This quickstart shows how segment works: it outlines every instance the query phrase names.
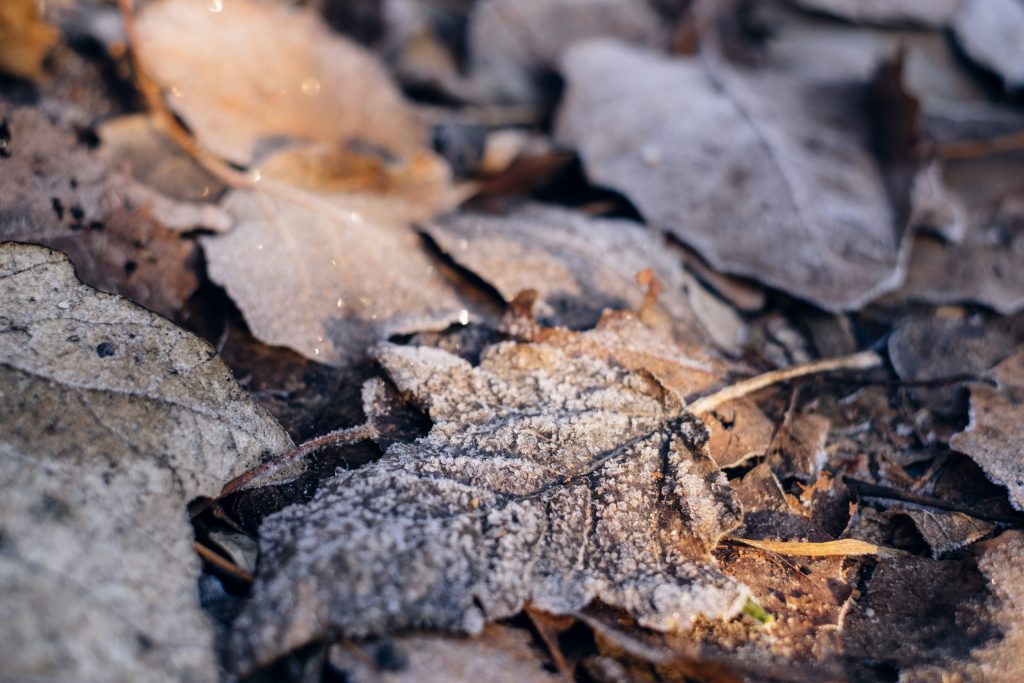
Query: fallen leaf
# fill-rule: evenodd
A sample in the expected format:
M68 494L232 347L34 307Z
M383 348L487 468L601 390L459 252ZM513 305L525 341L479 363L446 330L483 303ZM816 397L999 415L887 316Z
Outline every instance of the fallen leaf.
M157 83L169 92L169 106L181 115L204 148L240 165L252 161L260 142L281 136L336 145L358 139L400 155L420 150L426 143L426 130L371 52L330 31L312 11L263 0L216 0L213 4L191 0L160 0L146 5L137 16L138 43L135 47Z
M951 447L968 455L980 465L990 479L1008 489L1010 501L1015 509L1024 510L1024 352L1018 351L994 368L992 373L999 386L975 385L970 388L970 422L965 430L953 436L949 443Z
M709 336L726 349L736 348L742 324L733 310L721 304L684 270L664 240L641 226L628 221L590 218L570 210L530 203L502 217L475 213L455 213L425 225L424 231L457 262L493 286L508 303L520 292L532 288L539 294L537 314L542 323L582 329L594 326L605 309L640 310L646 295L635 279L638 273L650 267L659 284L658 304L666 310L680 339L692 343L706 343Z
M40 243L66 251L86 283L104 290L119 293L165 316L172 316L196 287L195 244L161 222L157 216L177 216L185 229L198 226L207 214L202 207L175 202L143 187L108 166L93 153L77 144L73 135L55 127L38 110L14 109L4 118L10 134L5 155L0 155L0 239Z
M797 0L796 4L806 9L822 12L851 21L872 24L903 26L914 25L941 28L951 19L961 0L931 0L927 3L910 0Z
M560 56L573 44L597 37L612 36L624 40L654 46L666 44L668 35L663 21L646 0L534 0L526 4L515 0L485 0L475 5L469 19L468 39L469 65L473 89L480 100L510 103L543 103L551 97Z
M903 556L904 552L852 538L820 542L796 541L770 541L747 539L734 536L727 536L728 540L783 555L815 557L844 557L864 555L873 555L881 557Z
M478 367L440 349L381 345L376 356L398 388L427 411L435 426L419 441L392 445L381 460L326 481L310 504L293 506L267 519L260 531L262 559L251 601L235 623L232 646L238 671L247 671L331 630L351 636L385 633L404 628L439 628L478 633L486 622L518 613L524 603L553 614L572 613L594 599L629 610L643 626L667 631L684 626L699 613L715 619L736 615L746 601L746 589L721 575L708 556L720 536L740 523L735 497L706 451L706 433L700 422L682 412L682 404L646 373L635 373L595 355L553 341L497 344L486 350Z
M544 669L542 654L532 645L529 632L500 625L489 625L475 638L433 634L416 634L397 637L378 644L334 645L329 652L329 665L335 671L343 673L347 680L387 683L478 683L481 679L497 683L521 683L525 681L540 683L555 683L565 679Z
M225 189L223 183L202 167L177 144L157 129L151 117L141 114L132 114L103 122L96 131L101 143L97 151L98 155L114 168L126 167L131 176L140 182L166 196L193 202L208 200L220 195Z
M1024 203L1019 198L1024 190L1024 155L1015 153L946 162L938 178L932 205L937 201L947 205L948 220L927 222L922 226L930 232L938 227L942 240L931 234L918 234L913 243L906 282L898 293L899 298L936 304L975 302L989 306L1001 313L1009 315L1024 309ZM919 213L927 212L926 198L919 198Z
M960 512L908 507L897 511L911 518L922 537L931 549L933 558L938 559L977 541L997 530L995 525Z
M916 683L938 680L979 680L1010 683L1019 679L1024 672L1019 655L1024 639L1019 617L1024 605L1024 588L1021 584L1019 558L1024 549L1024 539L1019 531L1013 530L976 546L976 557L963 560L935 561L912 557L887 560L879 564L865 590L866 595L857 601L847 618L842 635L845 649L851 657L860 657L898 671L900 680Z
M902 380L912 381L940 380L959 377L963 381L980 376L1008 355L1017 342L1012 331L994 321L988 324L982 319L944 319L936 317L915 317L902 322L890 336L888 344L889 357L894 369ZM911 395L934 410L946 415L962 414L966 401L966 393L961 384L951 383L945 386L912 388Z
M740 399L726 403L704 416L703 420L709 431L710 436L708 448L712 458L721 468L734 467L751 458L763 455L767 452L771 444L775 426L751 399Z
M230 232L201 240L211 279L224 287L241 310L252 333L266 344L284 345L315 361L337 366L364 355L367 347L394 334L444 328L451 323L469 321L469 307L443 275L410 224L433 216L449 203L450 187L447 167L434 156L422 152L407 160L388 163L375 156L343 149L283 151L261 165L262 180L254 188L231 191L220 204L235 220Z
M799 476L804 479L816 477L829 462L826 447L831 427L831 421L824 415L808 412L790 412L786 417L774 436L769 460L774 470L782 474Z
M978 64L996 73L1003 81L1008 91L1024 87L1024 56L1019 47L1024 41L1024 7L1017 0L963 0L959 6L952 23L953 34L965 53Z
M572 48L563 60L568 92L559 114L556 136L579 150L588 176L597 183L625 193L648 221L667 230L697 250L714 268L757 279L833 311L856 308L900 283L903 234L874 159L868 151L866 129L855 113L865 104L866 89L823 80L797 79L769 71L742 72L710 58L673 59L605 39ZM636 101L650 103L638 110Z
M35 0L6 0L0 7L0 72L17 77L31 79L40 79L44 75L43 60L59 39L59 31L43 19L39 2Z
M200 565L191 548L193 536L185 506L197 496L214 496L226 480L258 463L263 456L290 448L291 442L278 425L243 392L209 345L156 315L115 296L102 294L78 282L66 257L40 246L0 244L0 301L4 302L0 345L0 483L0 539L0 678L7 680L136 680L219 681L212 624L199 608L196 586Z

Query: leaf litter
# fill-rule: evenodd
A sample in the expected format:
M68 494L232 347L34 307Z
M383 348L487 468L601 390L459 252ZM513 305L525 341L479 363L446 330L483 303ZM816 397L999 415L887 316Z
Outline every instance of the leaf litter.
M125 609L127 622L93 628L100 616L44 608L36 575L6 574L0 608L19 620L8 663L58 678L225 680L245 668L254 680L416 680L560 675L590 680L1016 680L1020 590L1012 570L1020 553L1015 431L1020 332L1014 262L1020 104L968 60L1015 86L1008 41L992 38L1014 21L963 23L983 3L849 3L838 0L686 7L664 2L394 3L368 9L359 3L155 0L115 28L110 7L79 1L40 14L64 39L29 55L35 80L0 80L3 210L18 237L68 249L86 280L152 307L212 340L245 388L304 442L296 448L263 412L260 446L230 445L207 427L194 439L172 405L151 418L118 414L122 432L143 456L106 458L139 479L151 453L177 453L156 466L172 495L113 488L91 465L16 473L18 510L4 517L0 559L30 536L46 562L97 569L80 583ZM70 423L81 388L55 383L38 390L56 399L10 413L21 452L46 455L53 439L120 454L108 437ZM224 405L254 405L222 371L188 399L215 394L210 420L232 420ZM804 363L873 346L885 350L895 375L871 352L842 359L842 377L808 379ZM119 507L153 494L151 535L126 523ZM130 338L84 348L113 369ZM18 275L17 297L49 301L30 270ZM57 344L54 368L81 358L41 331L28 344ZM222 497L191 506L195 539L190 550L184 505L221 487ZM369 43L376 55L327 29L317 12ZM160 628L193 635L185 653ZM85 528L54 499L90 512ZM3 334L17 351L25 327L14 323ZM147 354L122 375L145 381ZM89 397L98 412L118 393Z

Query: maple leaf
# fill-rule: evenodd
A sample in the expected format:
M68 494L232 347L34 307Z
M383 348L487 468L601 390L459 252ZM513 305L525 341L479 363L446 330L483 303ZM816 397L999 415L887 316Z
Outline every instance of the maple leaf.
M65 256L42 247L5 243L0 246L0 480L0 679L215 681L219 679L212 627L195 598L199 563L191 548L193 534L183 510L194 497L214 495L228 478L257 464L264 455L288 449L292 443L282 429L242 390L208 344L139 306L80 284Z
M709 554L721 535L741 522L736 498L706 450L707 431L650 372L633 371L612 359L616 353L638 362L623 350L630 342L619 338L619 351L587 339L587 334L561 333L537 343L501 343L486 350L478 367L437 348L382 345L375 354L394 383L435 421L430 434L414 442L393 444L379 461L328 480L309 504L293 506L267 519L260 531L263 559L250 602L236 623L232 643L239 670L246 671L331 630L354 636L382 633L404 628L443 628L477 633L486 621L516 614L526 602L554 614L572 613L594 599L629 610L644 626L667 630L683 627L701 613L715 620L735 615L744 605L748 591L716 569ZM710 367L677 356L675 380L693 373L696 386L706 382ZM661 366L669 364L673 354L662 347Z

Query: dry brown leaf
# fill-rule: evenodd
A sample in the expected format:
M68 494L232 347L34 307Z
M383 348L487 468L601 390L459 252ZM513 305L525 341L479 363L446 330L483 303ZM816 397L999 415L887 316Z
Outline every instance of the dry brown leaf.
M312 11L265 0L158 0L145 6L137 18L139 42L136 48L154 79L167 91L169 106L182 116L203 147L238 164L248 164L254 157L260 142L280 137L335 144L358 139L399 155L414 152L426 144L426 131L376 58L360 46L330 31Z
M368 346L394 334L444 328L452 322L469 322L469 306L442 275L410 223L432 217L450 202L449 172L443 162L424 151L404 161L386 162L379 157L346 149L286 151L261 164L262 180L252 188L231 191L220 205L234 217L235 225L229 233L202 240L211 279L224 287L243 313L252 333L264 343L286 346L316 361L336 365L364 356Z
M909 507L897 510L900 513L910 517L924 540L932 550L932 556L938 559L975 542L995 531L995 525L976 518L961 512Z
M965 430L953 436L949 443L951 447L968 455L980 465L990 479L1008 489L1010 501L1016 510L1024 510L1024 351L1019 350L994 368L992 373L999 386L976 385L970 389L970 422Z
M890 202L876 163L869 152L863 107L866 87L815 77L796 78L771 71L742 72L712 58L671 59L614 41L599 40L571 49L563 62L568 88L557 125L557 138L578 149L589 177L596 183L624 192L650 222L665 229L692 246L717 269L754 278L831 310L854 309L899 284L902 277L901 258L904 231Z
M30 79L41 79L44 75L42 63L44 59L59 39L59 31L44 20L40 11L41 5L37 0L5 0L0 6L0 72L13 76Z
M770 462L775 471L781 474L794 475L805 479L816 478L827 462L826 444L830 433L831 423L827 417L814 413L797 412L788 414L775 436L772 444Z
M283 431L236 383L211 346L155 315L116 296L99 293L75 280L73 268L64 256L40 246L0 244L0 326L0 490L0 677L4 680L215 681L220 679L212 626L198 605L195 588L200 565L191 548L193 535L186 516L186 504L198 496L214 496L226 480L292 444Z
M417 634L397 637L375 646L371 644L332 646L329 655L329 662L333 670L344 673L346 680L388 683L478 683L483 680L493 683L556 683L565 679L546 670L542 655L531 642L530 632L501 625L489 625L476 638L429 634Z
M569 210L530 203L505 216L465 213L455 213L426 225L424 230L456 261L496 288L508 303L520 292L531 288L539 294L538 317L544 324L563 325L578 329L593 327L605 309L640 310L646 295L635 279L638 273L650 267L659 284L658 304L669 314L678 338L699 345L711 339L725 348L735 349L743 325L733 310L719 302L685 271L664 240L631 221L596 219Z
M740 399L726 403L703 416L703 421L709 430L710 438L708 446L711 456L720 467L734 467L751 458L766 454L771 444L775 426L751 399Z
M714 620L736 614L746 601L746 589L721 575L708 556L720 536L740 522L735 497L706 451L706 433L700 422L683 412L682 404L647 373L634 372L602 357L583 334L569 334L585 341L574 344L562 334L541 342L496 344L485 351L478 367L437 348L382 345L376 355L393 382L434 420L430 434L414 442L392 445L381 460L327 481L309 504L294 506L268 518L261 530L262 562L250 602L234 626L233 645L238 668L245 672L331 630L353 636L425 627L479 632L485 622L517 613L525 602L553 614L572 613L594 599L629 610L642 625L666 631L684 627L699 613Z
M1019 615L1024 607L1024 588L1021 584L1019 561L1024 545L1021 532L1013 530L976 546L976 559L936 561L913 557L886 560L879 564L865 590L866 595L858 600L848 617L842 635L846 651L852 657L862 658L898 672L900 680L915 683L940 680L986 681L1005 683L1019 680L1024 673L1019 653L1024 641Z
M6 143L7 156L0 156L0 239L42 243L67 252L85 282L104 290L119 293L165 316L172 316L198 284L194 270L195 244L167 226L166 218L177 218L180 228L192 228L203 224L207 218L219 223L221 216L200 206L172 201L133 182L77 143L73 135L52 125L38 110L14 109L4 119L11 138Z
M1024 87L1024 52L1020 49L1024 41L1024 6L1018 0L962 0L952 23L953 33L966 54L982 66L993 71L1002 78L1007 89L1016 89Z

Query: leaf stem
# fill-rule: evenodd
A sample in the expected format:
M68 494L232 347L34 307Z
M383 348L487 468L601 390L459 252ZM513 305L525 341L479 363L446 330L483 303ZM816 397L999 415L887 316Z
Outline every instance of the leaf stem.
M725 387L714 393L696 400L687 407L688 411L698 416L709 413L722 404L748 395L771 385L808 375L850 369L867 369L880 366L883 360L878 353L869 350L845 356L806 363L764 373Z

